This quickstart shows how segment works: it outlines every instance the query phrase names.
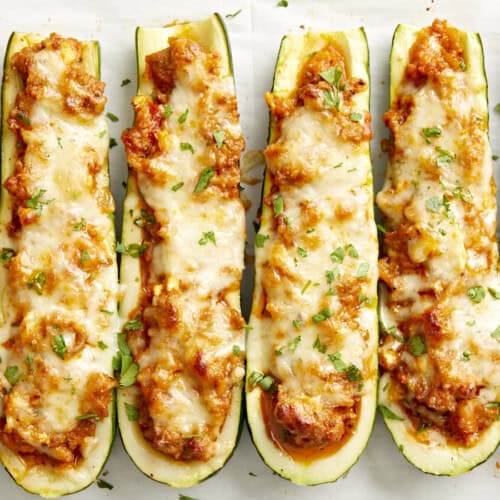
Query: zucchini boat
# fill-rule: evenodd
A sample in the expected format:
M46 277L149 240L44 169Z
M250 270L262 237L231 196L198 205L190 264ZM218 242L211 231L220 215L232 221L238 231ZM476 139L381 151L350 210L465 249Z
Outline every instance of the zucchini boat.
M382 375L379 386L379 401L385 421L396 443L408 461L425 472L440 475L456 475L472 469L493 453L499 442L500 371L498 365L500 357L500 282L496 238L496 203L488 133L487 87L480 35L451 28L445 21L436 20L430 27L421 29L400 24L395 32L391 56L390 110L383 117L392 134L385 185L376 198L385 219L384 255L379 264L381 281L380 308L382 339L379 355Z
M47 497L56 497L80 490L95 480L109 455L114 433L114 411L112 358L116 348L116 332L119 325L117 309L117 273L113 215L114 205L110 192L107 159L109 140L104 111L104 84L98 81L100 68L98 42L83 42L53 34L44 40L40 35L13 33L6 52L2 93L2 184L0 214L0 284L1 296L0 319L0 459L15 481L26 490Z
M153 479L177 487L191 487L221 468L234 450L239 430L244 369L244 323L240 309L240 291L245 235L245 214L239 195L239 159L244 143L239 122L228 40L221 17L214 15L205 20L157 29L138 28L136 33L139 87L134 101L135 125L122 134L130 169L124 208L121 278L125 291L120 307L123 330L118 407L119 425L125 449L140 470Z
M311 485L336 480L356 462L368 441L375 419L377 375L377 266L378 246L373 211L372 177L369 144L371 134L369 104L369 55L364 29L352 31L285 36L282 41L277 62L272 93L266 95L271 114L269 145L265 151L267 166L264 185L260 228L256 236L256 270L253 303L247 342L247 362L246 397L248 421L254 443L266 464L280 475L298 484Z

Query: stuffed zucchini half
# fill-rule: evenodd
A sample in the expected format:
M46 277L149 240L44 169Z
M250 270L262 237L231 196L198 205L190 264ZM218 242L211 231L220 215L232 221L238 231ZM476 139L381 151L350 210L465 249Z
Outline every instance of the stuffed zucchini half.
M2 100L2 183L0 217L0 283L1 295L0 318L0 459L15 481L28 491L47 497L55 497L81 490L96 479L108 455L114 435L114 411L112 358L116 349L116 330L119 326L117 307L117 275L113 216L114 206L110 192L107 159L109 140L104 111L104 84L98 80L100 64L98 44L52 35L44 40L38 35L14 33L10 39L5 60Z
M247 342L247 365L246 394L248 421L254 443L266 463L281 476L299 484L310 485L336 480L357 461L369 438L375 418L377 377L377 266L378 246L373 211L372 179L369 143L371 136L369 104L369 55L364 29L350 31L287 36L283 38L277 62L272 92L266 95L271 114L269 145L265 151L267 167L263 195L261 222L256 238L256 271L253 303Z
M155 480L177 487L192 486L221 468L234 450L239 430L244 369L244 323L240 309L240 283L243 266L245 231L244 209L239 197L239 157L245 145L240 127L228 41L222 21L217 14L205 20L158 29L137 28L138 93L134 100L135 124L123 134L130 171L124 209L121 273L121 282L125 288L120 310L123 327L121 357L118 403L119 426L125 449L139 469Z
M384 255L379 264L381 282L380 311L382 338L380 352L381 378L379 388L379 401L385 421L396 443L406 458L422 471L438 475L456 475L472 469L495 451L500 438L499 408L500 404L500 282L496 238L496 203L488 133L487 86L480 35L453 28L438 20L424 30L402 24L396 29L391 56L390 110L383 117L392 134L385 185L376 198L385 219Z

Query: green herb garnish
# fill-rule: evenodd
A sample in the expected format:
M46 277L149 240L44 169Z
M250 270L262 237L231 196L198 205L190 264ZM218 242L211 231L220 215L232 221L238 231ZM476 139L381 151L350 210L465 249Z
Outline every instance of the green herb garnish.
M406 419L404 418L399 416L387 407L383 405L379 405L379 408L384 418L392 420L396 420L403 421Z
M409 341L409 346L411 353L415 356L420 356L427 353L427 349L425 344L424 341L421 336L417 335L412 337Z
M211 167L207 167L201 172L198 180L194 190L195 193L199 193L206 189L211 179L214 177L215 173L215 169L212 165Z

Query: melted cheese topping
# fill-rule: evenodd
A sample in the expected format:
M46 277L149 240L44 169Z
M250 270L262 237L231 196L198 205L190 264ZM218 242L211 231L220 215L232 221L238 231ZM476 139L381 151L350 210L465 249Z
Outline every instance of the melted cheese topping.
M9 122L11 129L18 130L19 157L16 169L4 184L10 193L3 191L3 220L0 246L14 250L15 255L7 265L1 304L3 321L0 330L0 386L4 388L0 401L0 436L6 445L22 454L49 456L57 462L74 463L93 449L96 418L106 419L114 381L111 377L111 359L118 320L116 312L117 279L114 252L114 226L108 215L114 208L109 189L109 178L106 170L108 142L107 126L101 110L94 113L82 108L80 115L69 112L65 105L64 86L75 82L67 71L78 71L81 93L86 82L96 82L84 72L80 62L82 46L79 42L52 35L50 39L13 56L12 63L19 69L25 59L29 77L26 90L20 92ZM37 95L26 112L23 101L28 92L34 93L32 81L38 81ZM92 415L89 420L80 418L86 414ZM4 223L12 215L10 226Z
M139 95L134 98L134 107L137 114L135 128L125 132L124 139L133 178L142 197L142 205L154 218L154 224L144 227L143 240L149 248L142 260L142 285L152 296L143 296L130 317L140 317L144 325L141 331L129 333L128 342L140 369L137 378L141 391L139 424L145 436L159 450L177 460L207 460L217 452L217 440L230 408L232 390L243 379L243 322L239 308L239 288L243 265L243 250L245 235L244 209L238 196L239 156L244 145L239 125L232 76L221 76L218 56L205 51L199 44L186 39L170 39L169 48L146 58L151 76L151 89L157 96ZM151 135L140 135L155 126L151 145ZM148 153L143 156L144 144L148 144ZM157 109L161 114L160 120L155 121ZM160 73L168 65L170 73Z
M302 69L303 79L297 91L290 96L277 94L267 95L278 132L275 140L265 151L268 170L261 225L256 238L256 284L251 324L251 341L262 345L254 367L260 369L250 374L249 390L263 389L272 393L272 413L269 417L281 426L289 443L304 448L340 441L355 426L360 398L364 395L362 380L372 378L372 360L376 345L376 321L377 243L372 208L371 166L368 148L370 118L367 110L356 106L349 93L356 84L363 90L363 83L346 77L342 57L333 47L327 46L315 53ZM331 91L318 73L342 69L340 112L325 106L325 92Z
M444 59L443 37L454 38L454 30L437 22L417 36L408 68L424 71L418 57L427 50L428 78L415 80L407 76L397 89L396 101L385 117L394 137L385 186L376 199L389 229L385 239L386 256L380 263L381 276L389 290L383 294L381 314L386 333L380 353L383 368L391 372L394 386L382 399L398 403L409 416L408 427L433 426L447 438L465 445L473 445L480 435L495 419L498 410L487 403L500 400L500 339L497 330L500 325L500 277L497 270L498 254L495 236L496 222L496 207L483 87L479 86L464 69L463 50L458 41L454 51L448 46L448 65L440 70L438 77L431 77L433 65Z

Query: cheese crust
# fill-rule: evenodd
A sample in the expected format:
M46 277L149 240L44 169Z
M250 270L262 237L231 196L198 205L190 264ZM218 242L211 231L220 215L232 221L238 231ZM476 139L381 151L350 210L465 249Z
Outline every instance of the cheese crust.
M403 78L393 96L391 109L383 116L393 136L389 149L389 163L384 187L377 197L377 203L384 216L387 233L384 238L384 257L380 260L382 341L380 352L382 375L380 401L383 405L395 405L399 410L395 417L406 421L407 427L421 442L442 441L454 446L473 447L498 418L500 394L500 334L498 252L495 235L496 225L496 203L488 133L488 118L484 84L467 72L467 58L460 32L437 19L431 26L419 31L411 48Z

